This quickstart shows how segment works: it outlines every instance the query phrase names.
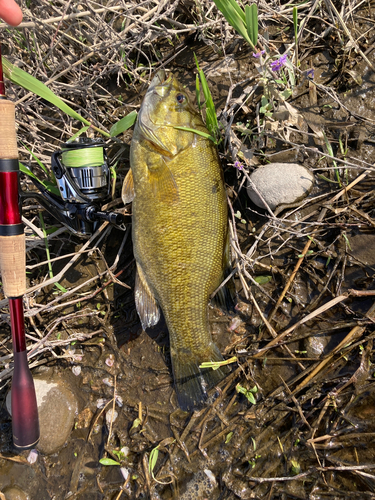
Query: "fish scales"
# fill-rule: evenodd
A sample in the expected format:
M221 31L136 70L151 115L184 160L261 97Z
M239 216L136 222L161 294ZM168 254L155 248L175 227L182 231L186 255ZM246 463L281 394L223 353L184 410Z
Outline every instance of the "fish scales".
M221 361L222 357L210 334L207 308L210 296L222 281L224 273L228 230L226 198L221 167L216 149L211 141L191 132L177 130L172 125L180 125L206 131L199 115L186 104L181 112L176 111L175 97L181 95L179 83L172 76L164 85L168 86L168 93L163 89L162 76L156 77L156 92L152 83L142 106L131 144L131 166L133 190L133 243L138 272L136 295L137 309L144 327L154 325L159 317L155 311L158 304L163 312L169 332L172 364L177 393L180 406L185 409L201 403L207 396L208 389L219 382L227 373L226 367L215 370L203 370L198 367L203 361Z

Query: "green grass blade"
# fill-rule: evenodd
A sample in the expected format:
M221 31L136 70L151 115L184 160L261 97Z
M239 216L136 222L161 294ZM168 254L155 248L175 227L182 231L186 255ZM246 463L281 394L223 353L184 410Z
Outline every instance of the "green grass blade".
M295 37L297 40L298 30L298 11L297 7L293 7L293 19L294 31Z
M71 142L73 141L82 134L86 132L90 127L91 126L84 126L75 134L66 141L67 142Z
M127 115L121 119L111 127L110 131L110 135L111 137L115 137L131 127L135 123L137 116L137 112L134 110Z
M239 6L235 0L214 0L214 2L222 13L225 15L227 14L232 16L237 15L245 24L245 15L243 11L240 6Z
M221 11L228 22L245 40L253 48L255 48L254 45L249 36L246 27L246 18L244 13L234 0L214 0L214 2L220 11Z
M90 126L90 123L59 98L43 83L31 75L11 63L5 58L3 58L3 67L5 76L14 83L15 83L32 92L56 106L70 116Z
M217 144L220 137L219 127L218 125L215 107L213 101L211 93L206 79L203 70L200 69L199 65L198 60L195 54L194 55L196 64L198 71L199 80L200 80L205 101L204 103L206 107L206 124L207 128L211 135L210 137L215 137L214 143ZM197 96L197 101L199 98L200 111L202 107L200 101L200 94L198 95L198 88L200 92L199 82L196 86Z
M55 181L54 184L58 185L54 178L53 173L51 177L51 173L39 159L26 145L22 142L23 145L32 156L34 159L46 174L50 180Z
M43 232L45 245L46 255L48 262L49 275L51 279L52 278L54 277L52 267L52 265L50 261L50 253L48 243L47 234L45 226L42 212L40 212L39 215L40 220L42 229ZM57 282L53 283L61 292L65 293L68 291L63 287Z
M25 174L35 179L40 183L50 192L55 195L60 197L61 195L60 190L56 187L57 186L50 181L48 181L39 179L36 175L23 164L19 162L20 171Z
M198 74L196 76L196 97L197 105L200 112L202 108L200 98L200 82Z
M156 448L152 449L150 454L149 461L149 471L151 474L153 478L154 476L154 469L156 465L159 453L159 450L157 446Z
M200 69L199 74L202 86L202 89L205 100L206 110L206 117L207 127L209 131L212 135L216 137L219 129L216 115L216 111L208 84L204 74Z
M252 6L246 5L245 10L246 22L247 32L254 46L256 46L258 39L258 9L256 4L250 5Z
M207 139L209 139L216 144L217 143L215 138L212 136L211 135L199 130L186 127L179 126L175 126L172 128L189 132L195 133Z
M91 126L90 122L79 114L63 101L43 83L36 78L11 63L4 57L2 59L4 75L11 81L30 91L54 105L69 116L80 121L86 125ZM93 128L105 136L109 137L109 134L95 127Z

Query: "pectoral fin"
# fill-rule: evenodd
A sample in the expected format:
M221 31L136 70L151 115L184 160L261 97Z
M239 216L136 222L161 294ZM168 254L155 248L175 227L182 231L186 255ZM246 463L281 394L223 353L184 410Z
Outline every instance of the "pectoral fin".
M142 326L143 330L158 323L160 316L160 309L154 296L148 285L141 267L137 264L137 272L135 282L135 301L136 307Z
M156 168L149 168L149 181L151 185L153 192L154 196L159 200L172 205L178 203L179 199L178 188L174 178L165 160L161 158L160 162Z
M122 195L122 200L125 205L132 202L134 198L135 194L134 188L134 184L132 171L130 168L125 178L123 183L121 197Z

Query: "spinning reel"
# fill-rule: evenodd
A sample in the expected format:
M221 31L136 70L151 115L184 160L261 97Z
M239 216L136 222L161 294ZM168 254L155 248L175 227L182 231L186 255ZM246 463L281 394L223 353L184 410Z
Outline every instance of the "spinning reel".
M125 217L119 213L111 211L104 211L100 208L110 200L112 185L110 168L116 163L123 152L125 146L115 140L108 144L99 139L80 138L62 145L62 149L52 154L51 161L51 167L56 179L60 196L50 191L39 181L32 176L31 179L41 193L30 193L20 192L23 198L37 198L41 205L54 217L74 233L85 236L89 236L94 233L101 221L106 221L124 231ZM111 149L110 160L107 154L109 147Z

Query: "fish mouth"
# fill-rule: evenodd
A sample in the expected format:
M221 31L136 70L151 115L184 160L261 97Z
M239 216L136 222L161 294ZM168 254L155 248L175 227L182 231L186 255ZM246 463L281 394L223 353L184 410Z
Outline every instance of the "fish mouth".
M167 72L163 69L159 69L152 79L148 90L150 90L157 86L161 85L166 81L167 77Z
M173 73L168 73L163 69L159 69L153 78L150 84L147 94L151 93L156 94L161 98L166 97L168 93L172 86L173 80Z

